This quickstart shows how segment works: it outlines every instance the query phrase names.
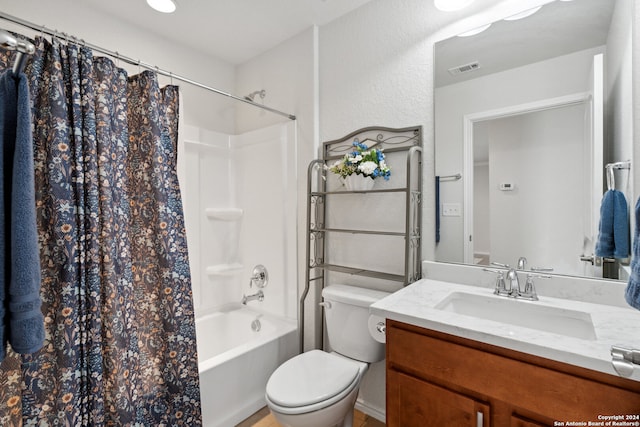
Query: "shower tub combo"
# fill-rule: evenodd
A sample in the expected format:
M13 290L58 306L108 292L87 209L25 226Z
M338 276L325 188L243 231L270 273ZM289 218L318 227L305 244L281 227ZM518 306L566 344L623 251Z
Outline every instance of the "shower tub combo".
M204 427L232 427L266 405L264 396L268 378L279 365L298 353L297 322L297 233L297 176L287 165L296 163L296 122L286 122L237 135L230 135L191 126L183 126L184 152L180 168L185 200L185 217L191 265L194 306L196 311L196 326L203 422ZM257 265L252 272L249 268L255 260L268 266L272 281L266 289L267 273ZM278 173L260 173L265 164Z
M196 325L203 421L203 427L229 427L237 424L266 405L264 395L267 381L274 370L285 361L297 354L298 344L296 322L261 313L246 306L239 305L195 319Z

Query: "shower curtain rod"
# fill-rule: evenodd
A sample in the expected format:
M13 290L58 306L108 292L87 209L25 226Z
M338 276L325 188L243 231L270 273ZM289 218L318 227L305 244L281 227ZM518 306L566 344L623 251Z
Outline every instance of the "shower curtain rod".
M296 116L291 114L280 111L231 94L165 70L160 69L156 66L124 56L118 53L84 41L84 40L62 33L56 31L50 30L43 25L39 26L30 22L2 12L0 12L0 18L27 28L58 38L67 40L71 39L83 45L101 53L133 65L145 68L167 77L178 80L232 99L260 108L285 117L291 120L296 120Z

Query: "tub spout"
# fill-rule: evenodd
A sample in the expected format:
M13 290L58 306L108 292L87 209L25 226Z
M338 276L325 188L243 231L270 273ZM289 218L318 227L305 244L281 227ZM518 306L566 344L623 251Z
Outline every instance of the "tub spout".
M241 301L243 305L246 305L248 301L257 300L261 303L264 299L264 292L260 289L256 294L248 295L243 295L242 301Z

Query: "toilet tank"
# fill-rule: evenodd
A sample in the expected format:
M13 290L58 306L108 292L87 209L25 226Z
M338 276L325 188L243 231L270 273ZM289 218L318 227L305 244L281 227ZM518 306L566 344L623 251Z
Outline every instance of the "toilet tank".
M378 342L371 335L368 328L369 306L390 294L386 292L345 285L334 284L324 288L322 292L325 304L325 316L328 340L331 350L350 358L371 363L383 360L385 356L384 344Z

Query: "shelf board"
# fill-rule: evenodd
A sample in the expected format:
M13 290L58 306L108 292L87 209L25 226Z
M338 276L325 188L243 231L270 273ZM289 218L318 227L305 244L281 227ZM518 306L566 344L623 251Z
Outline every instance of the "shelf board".
M350 267L332 264L321 264L310 268L321 268L325 270L338 272L348 274L381 279L394 281L401 282L405 282L405 276L400 274L394 274L370 270Z
M408 190L404 187L400 188L380 189L357 191L349 191L345 190L331 191L313 191L309 194L313 196L318 196L332 194L349 194L364 193L368 194L375 193L406 193Z
M335 232L340 233L359 234L380 235L405 237L405 233L403 232L380 231L364 230L347 229L327 228L323 228L319 229L311 229L310 232Z

